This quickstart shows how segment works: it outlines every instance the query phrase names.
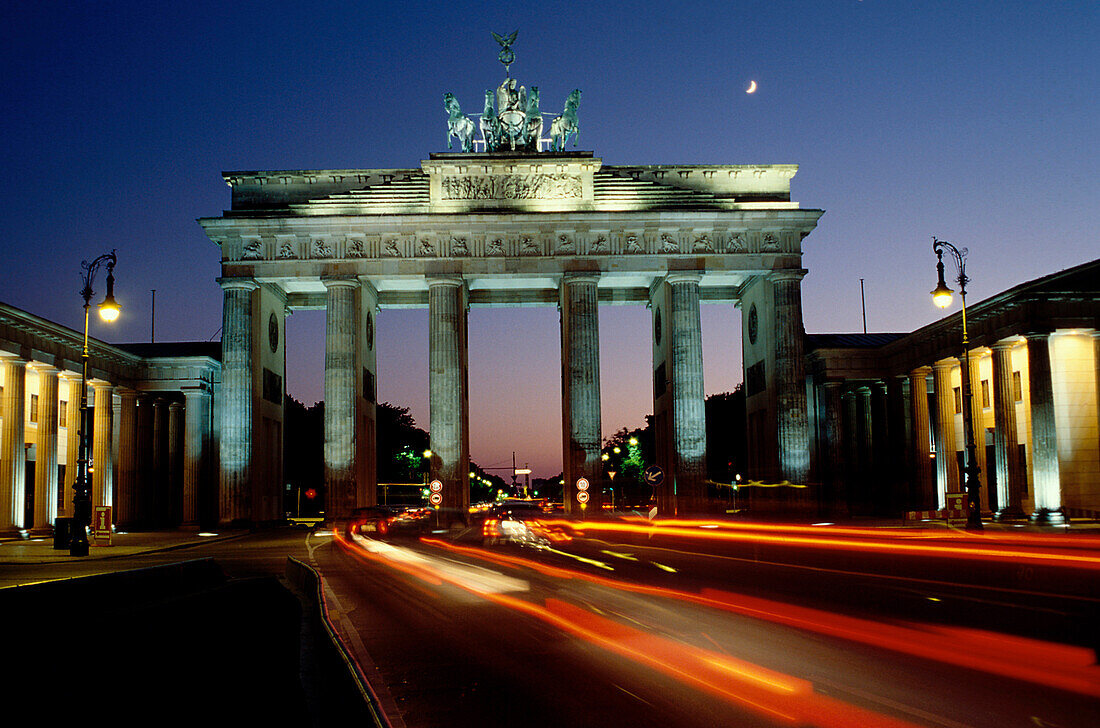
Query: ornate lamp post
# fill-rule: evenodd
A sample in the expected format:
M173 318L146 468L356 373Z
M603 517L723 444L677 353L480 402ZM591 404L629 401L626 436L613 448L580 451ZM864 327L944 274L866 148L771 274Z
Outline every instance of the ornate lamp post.
M974 426L972 419L972 392L970 374L969 347L965 305L966 285L969 281L965 271L965 258L969 251L965 248L960 250L950 242L933 238L933 249L937 256L938 285L931 293L935 305L941 308L949 306L952 300L952 290L946 285L944 275L943 252L948 252L955 263L958 274L956 280L960 287L959 293L962 304L962 380L964 432L966 448L965 485L968 503L967 530L983 530L981 518L979 467L976 460Z
M107 290L105 298L98 306L100 317L107 322L113 322L119 316L120 308L113 295L114 280L113 271L116 261L115 250L102 255L90 262L82 261L84 287L81 293L84 300L84 335L82 357L82 373L80 399L80 433L77 477L74 484L74 506L73 533L70 542L70 556L86 556L89 552L87 529L92 520L91 485L88 478L89 415L87 398L89 321L90 300L94 294L92 284L100 267L106 265L107 273Z

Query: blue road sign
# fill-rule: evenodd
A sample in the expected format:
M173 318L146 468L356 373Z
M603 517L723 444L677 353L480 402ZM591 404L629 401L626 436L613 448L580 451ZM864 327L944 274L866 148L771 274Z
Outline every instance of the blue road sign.
M654 464L647 467L644 471L643 477L646 483L652 486L658 486L663 482L664 476L664 470L658 465Z

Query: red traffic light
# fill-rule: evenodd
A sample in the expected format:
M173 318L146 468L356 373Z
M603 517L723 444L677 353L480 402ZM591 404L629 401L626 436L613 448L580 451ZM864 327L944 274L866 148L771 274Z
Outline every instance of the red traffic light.
M305 490L304 494L306 498L311 500L315 498L317 494L316 490L312 488Z

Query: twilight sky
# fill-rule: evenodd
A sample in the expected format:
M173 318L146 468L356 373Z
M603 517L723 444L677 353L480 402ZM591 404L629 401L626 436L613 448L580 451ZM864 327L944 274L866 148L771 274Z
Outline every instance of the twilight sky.
M512 73L523 86L539 85L543 111L558 111L571 88L582 88L580 147L611 164L798 163L791 196L805 207L827 210L816 231L804 241L803 318L808 332L861 331L859 279L865 278L868 331L910 331L938 317L927 293L935 285L933 234L970 249L971 301L1099 255L1100 6L1093 1L769 0L758 2L432 2L186 2L4 2L0 17L0 161L6 193L0 300L71 327L80 327L80 261L118 248L117 295L125 310L115 326L94 325L93 335L112 342L148 341L151 289L156 289L156 340L210 340L221 328L218 251L194 221L229 207L221 170L413 167L447 145L442 93L453 91L469 114L504 76L490 32L519 31ZM541 476L561 470L559 333L555 308L473 309L470 314L471 455L482 467L529 462ZM605 306L600 319L604 433L640 425L651 406L648 310ZM385 311L378 320L379 398L411 408L419 425L427 427L427 310ZM299 311L288 320L288 391L309 404L323 396L324 313ZM702 308L706 392L730 391L741 379L740 312L728 305Z

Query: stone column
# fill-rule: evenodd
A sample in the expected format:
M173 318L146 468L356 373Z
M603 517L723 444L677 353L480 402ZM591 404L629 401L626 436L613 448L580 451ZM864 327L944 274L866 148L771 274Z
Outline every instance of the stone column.
M223 289L222 367L220 449L220 487L218 493L218 522L227 525L235 522L247 522L251 520L253 420L253 292L259 287L254 280L245 278L224 278L219 281Z
M57 514L58 486L58 369L40 365L35 367L38 379L38 399L35 478L34 519L32 526L32 535L44 535L52 533L53 521Z
M885 382L877 380L871 384L871 437L870 462L872 466L869 492L870 504L875 515L884 515L891 498L892 481L890 470L891 457L889 451L889 431L887 391Z
M94 416L92 454L92 463L94 467L92 482L91 502L93 509L92 515L94 524L94 507L99 506L113 506L113 482L112 423L114 385L107 382L97 381L92 384L94 395Z
M59 498L58 517L73 517L72 501L75 494L74 489L78 467L80 408L80 376L67 372L60 375L60 379L65 383L67 394L65 417L63 425L66 429L65 438L65 467L64 480L59 487L63 490Z
M206 488L206 479L210 476L208 464L211 446L211 393L201 386L183 388L185 399L183 454L183 483L181 501L181 528L188 530L197 530L200 525L200 496Z
M706 509L706 432L699 288L700 275L696 273L674 273L665 278L670 288L669 302L670 372L672 403L672 453L678 514L700 513ZM802 421L805 426L805 380L801 380L803 412ZM808 439L803 444L808 469Z
M912 417L912 470L914 482L913 492L918 498L915 510L930 510L937 506L937 490L933 475L933 462L930 451L931 431L927 392L927 377L931 370L927 367L920 367L910 371L910 409Z
M601 514L602 467L601 452L602 446L597 282L599 276L595 273L571 273L563 276L560 286L560 312L562 371L564 506L567 514L580 516ZM578 503L576 484L581 476L589 482L589 501L585 504Z
M989 511L989 502L987 485L988 481L988 474L985 449L986 441L982 400L981 378L979 365L981 357L980 353L976 351L968 351L969 361L971 419L975 449L975 459L979 469L978 475L981 511ZM964 406L966 406L966 400L964 395Z
M954 366L953 360L944 360L935 363L933 367L933 382L936 414L935 442L937 483L935 509L943 509L946 504L945 493L950 492L960 492L959 471L955 448L954 407L953 389L951 385L951 373Z
M858 436L858 451L855 473L856 477L856 487L855 502L857 510L861 515L869 515L873 501L874 463L874 418L872 408L872 392L870 386L863 386L856 391L858 418L856 422L856 432Z
M168 404L164 399L157 397L153 402L151 466L147 475L147 491L150 496L150 510L148 523L155 528L163 527L167 523L169 499L167 469L168 431Z
M4 370L2 402L0 406L3 422L0 431L0 536L16 535L24 526L25 504L25 426L26 374L27 360L8 357L0 360Z
M136 498L136 520L144 529L151 523L153 510L152 467L154 456L153 450L154 402L153 397L147 394L141 394L138 399L137 420L137 433Z
M842 399L843 383L830 381L822 384L824 410L823 417L825 444L825 472L827 477L828 489L823 498L826 514L836 517L844 517L848 515L844 462L843 404Z
M800 281L805 274L804 270L774 271L770 277L774 287L776 338L775 367L775 382L777 389L777 418L780 476L794 484L805 484L809 477L809 433L807 416L804 346L804 333L801 304Z
M173 401L168 406L167 447L167 471L166 480L168 499L166 506L167 526L176 527L181 523L182 517L181 494L182 476L182 438L184 427L183 420L184 410L182 405L178 402Z
M846 463L845 471L846 479L846 499L849 509L851 509L855 492L858 488L858 483L860 475L860 433L858 409L858 396L856 391L849 390L842 393L842 399L844 411L844 423L846 447L845 451Z
M992 389L995 425L994 437L999 511L996 515L997 520L1023 517L1022 500L1026 491L1026 476L1019 457L1018 430L1013 384L1012 352L1014 341L999 341L992 346Z
M356 451L358 362L358 322L360 283L356 278L337 278L322 280L327 290L326 303L325 398L324 419L324 479L327 495L326 505L328 518L349 519L357 505L357 470Z
M468 476L469 452L468 415L468 382L467 299L463 278L446 276L429 278L429 386L431 477L440 480L443 485L440 521L444 524L466 521L469 503Z
M130 527L135 523L137 516L137 467L138 461L137 420L137 391L120 388L119 393L121 404L119 414L119 445L117 478L115 522L121 526Z
M908 376L890 376L886 383L887 397L887 421L886 434L888 439L887 456L884 468L888 475L889 493L885 501L891 515L895 515L909 508L911 501L909 490L912 456L910 445L912 441L911 430L911 416L909 412Z
M1058 525L1066 523L1062 507L1056 425L1053 396L1049 333L1042 332L1026 334L1027 343L1032 437L1032 464L1035 510L1031 516L1032 523Z

